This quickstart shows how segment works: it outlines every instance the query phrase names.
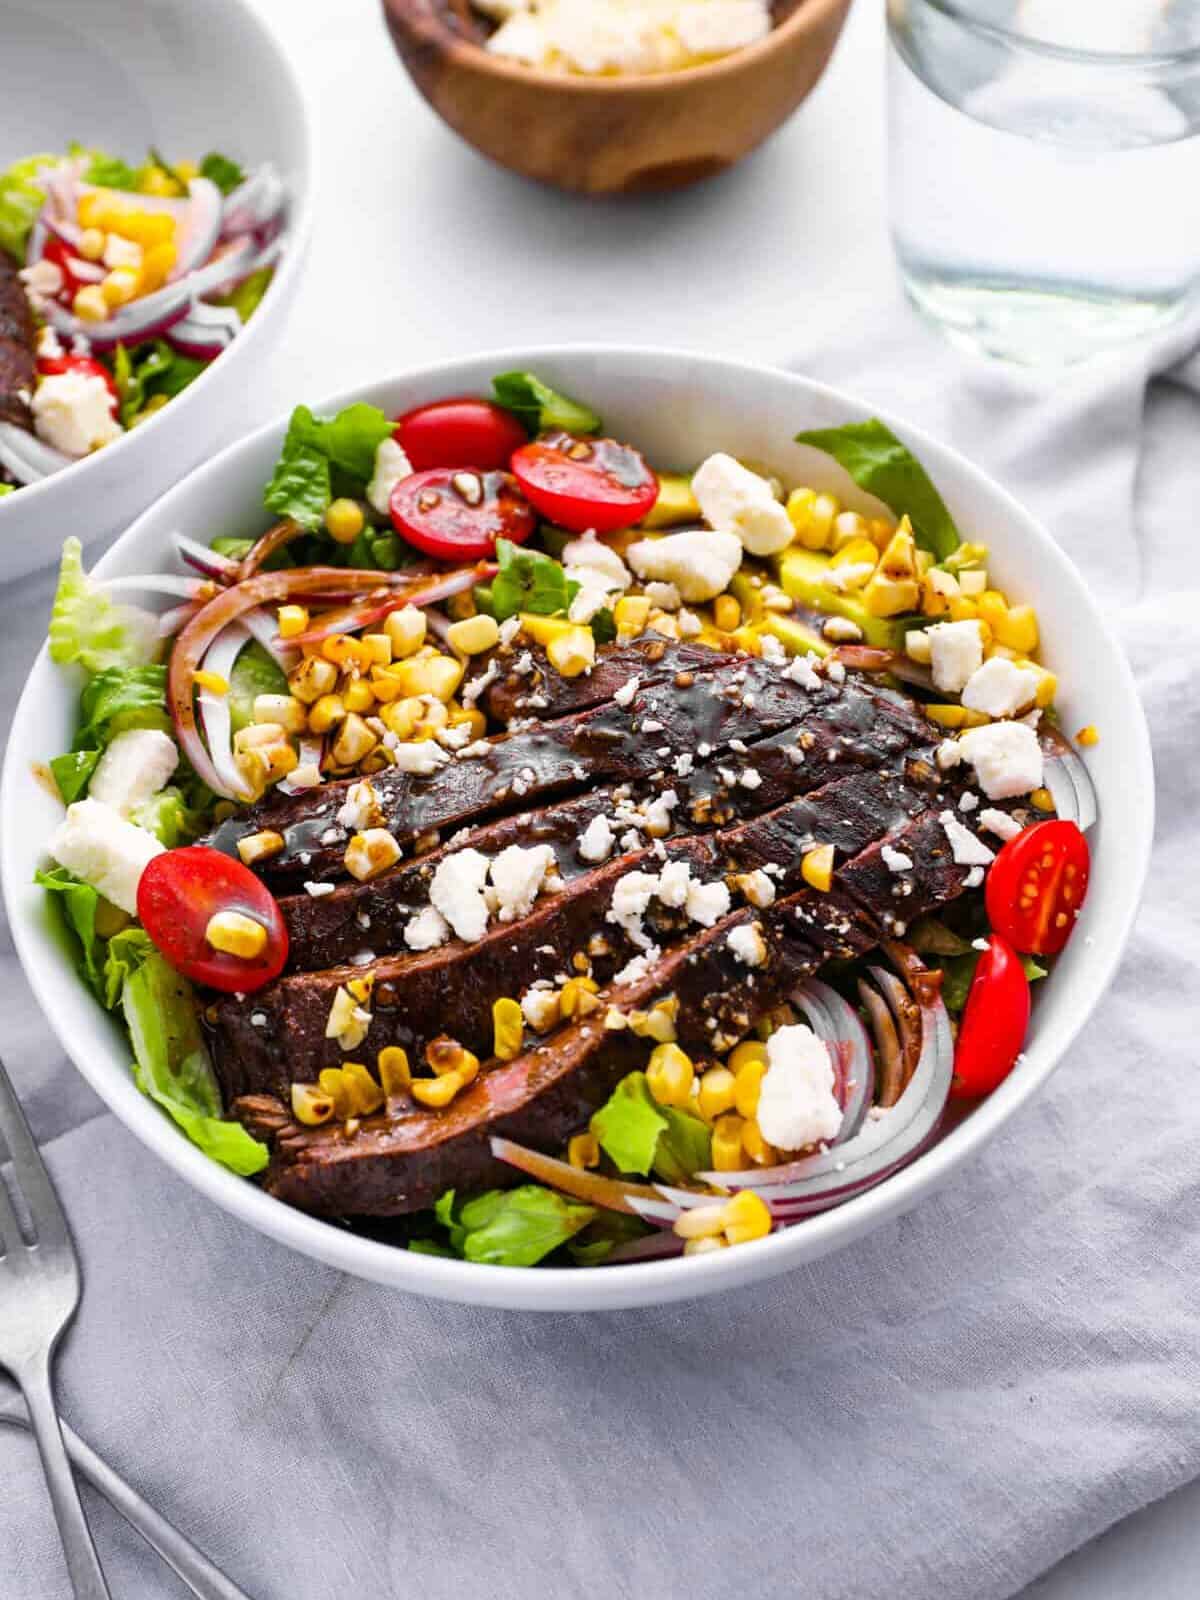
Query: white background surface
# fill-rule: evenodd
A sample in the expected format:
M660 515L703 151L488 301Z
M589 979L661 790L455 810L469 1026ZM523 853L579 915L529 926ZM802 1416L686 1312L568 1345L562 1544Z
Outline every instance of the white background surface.
M787 364L816 322L827 332L853 320L857 310L895 292L884 230L881 6L860 0L827 77L803 110L771 144L736 172L685 194L618 202L583 201L536 189L489 166L446 130L412 88L394 56L374 0L255 0L263 14L284 34L311 96L317 121L318 220L311 258L286 334L227 423L227 436L303 401L397 368L493 346L587 338L656 342ZM1200 1562L1199 1487L1150 1509L1060 1567L1028 1592L1027 1600L1123 1600L1143 1594L1166 1600L1195 1596Z

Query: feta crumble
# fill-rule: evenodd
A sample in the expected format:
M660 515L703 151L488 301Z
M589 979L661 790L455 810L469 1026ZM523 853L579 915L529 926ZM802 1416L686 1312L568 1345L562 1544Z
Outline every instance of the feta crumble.
M764 1139L781 1150L794 1151L835 1138L842 1124L842 1111L834 1093L834 1070L828 1049L806 1024L794 1024L777 1029L766 1041L768 1065L761 1082L757 1118Z

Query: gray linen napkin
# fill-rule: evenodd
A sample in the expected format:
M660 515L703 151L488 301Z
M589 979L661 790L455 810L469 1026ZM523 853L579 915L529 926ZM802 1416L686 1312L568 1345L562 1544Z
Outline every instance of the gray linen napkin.
M948 1189L847 1252L755 1290L659 1311L545 1319L420 1302L338 1276L260 1238L186 1190L105 1113L59 1055L3 940L4 1049L43 1137L77 1230L88 1277L83 1311L62 1359L64 1413L260 1600L477 1595L809 1595L814 1600L1002 1600L1100 1529L1200 1472L1200 1240L1196 1231L1200 1098L1195 1092L1198 850L1200 405L1178 380L1148 389L1144 357L1046 381L979 367L955 356L899 311L804 367L899 408L970 452L1043 516L1107 601L1135 663L1151 720L1160 782L1158 838L1147 901L1120 977L1051 1084ZM31 1444L0 1433L0 1593L10 1600L65 1600L69 1592ZM38 578L0 599L0 669L10 703L41 637L50 581ZM115 1594L175 1596L179 1588L105 1513L96 1515ZM1176 360L1176 339L1155 360Z

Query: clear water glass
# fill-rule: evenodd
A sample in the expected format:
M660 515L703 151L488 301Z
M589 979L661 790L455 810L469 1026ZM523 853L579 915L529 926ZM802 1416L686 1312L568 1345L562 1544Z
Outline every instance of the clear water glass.
M1167 325L1200 295L1200 0L888 0L890 223L899 269L913 303L958 344L1018 363L1049 365L1076 361Z

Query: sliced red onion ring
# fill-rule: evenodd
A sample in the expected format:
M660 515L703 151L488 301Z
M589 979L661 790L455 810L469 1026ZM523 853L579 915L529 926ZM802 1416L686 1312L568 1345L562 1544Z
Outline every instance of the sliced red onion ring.
M223 200L221 232L226 237L251 231L268 223L282 210L287 198L286 187L271 163L263 163Z
M857 1133L873 1100L875 1091L875 1065L869 1039L856 1011L836 990L817 980L810 980L792 994L793 1002L805 1015L814 1031L829 1047L835 1047L835 1093L843 1109L843 1120L835 1141L842 1144Z
M248 800L252 797L236 764L232 747L232 728L228 694L216 694L206 688L201 688L197 696L200 722L214 769L221 779L224 792L237 799ZM238 656L250 639L250 632L239 622L233 622L215 639L203 659L203 669L217 674L227 681L231 678Z
M238 563L214 551L200 542L182 534L176 534L173 538L174 546L182 561L204 576L222 582L235 580L239 573Z
M686 1241L669 1231L659 1230L638 1239L624 1241L617 1245L597 1264L604 1266L625 1264L676 1257L682 1255Z
M335 634L356 631L381 621L392 611L409 604L423 608L462 592L494 576L498 569L495 563L480 562L472 566L459 569L438 581L423 580L427 586L405 595L383 590L377 595L370 595L358 604L331 611L318 618L308 630L293 641L300 646L315 644Z
M197 608L194 604L187 604L170 609L159 616L157 624L157 634L160 639L173 638L187 623L195 613Z
M274 266L282 253L286 243L286 235L280 234L251 255L238 259L236 272L209 288L206 293L216 295L229 295L243 282L257 272Z
M10 422L0 422L0 463L19 481L25 484L37 482L73 464L74 459L44 443L33 434Z
M243 325L240 315L233 306L211 306L198 300L191 307L187 314L169 329L166 335L167 342L178 352L200 360L212 360L233 342Z
M134 591L145 593L155 593L194 600L202 598L211 599L215 592L213 581L195 577L172 574L148 574L144 575L130 575L96 580L99 586L110 592Z
M206 262L217 244L221 232L224 201L220 190L212 180L199 175L188 183L188 206L182 217L177 244L177 263L171 275L172 279L182 279Z
M277 620L261 607L244 613L242 621L257 641L286 674L299 662L302 652L293 646L282 641L279 635Z
M46 233L52 234L77 253L81 242L83 231L77 224L53 216L48 208L44 208L30 236L27 258L27 264L31 264L44 254Z
M563 1192L606 1209L632 1214L641 1203L664 1206L655 1191L650 1187L605 1177L498 1137L492 1137L489 1142L494 1157Z
M907 683L931 691L935 689L930 669L914 661L903 651L860 645L840 645L830 654L848 668L869 673L887 672Z

